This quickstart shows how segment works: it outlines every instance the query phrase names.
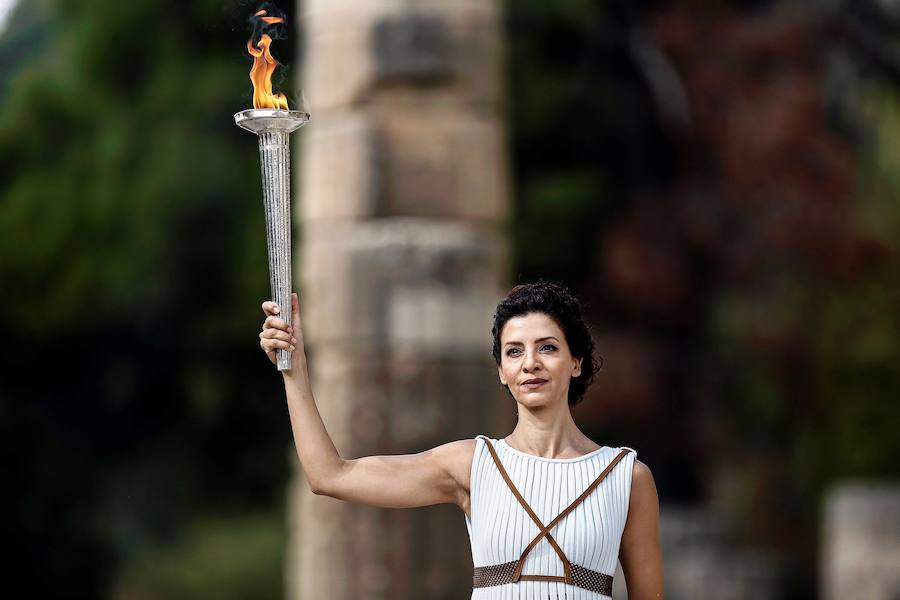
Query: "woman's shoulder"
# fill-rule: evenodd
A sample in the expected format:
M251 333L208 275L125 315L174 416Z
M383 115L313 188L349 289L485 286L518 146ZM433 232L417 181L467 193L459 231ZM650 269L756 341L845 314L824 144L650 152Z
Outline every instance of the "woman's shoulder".
M634 502L635 496L639 500L651 501L657 497L657 492L654 477L649 467L644 463L639 460L635 459L632 472L632 487L631 496Z
M432 450L442 465L459 485L468 491L472 464L477 442L474 438L451 441L436 447Z
M462 439L449 442L435 448L435 451L439 451L447 457L459 460L468 457L470 460L474 453L477 441L474 437L467 439Z

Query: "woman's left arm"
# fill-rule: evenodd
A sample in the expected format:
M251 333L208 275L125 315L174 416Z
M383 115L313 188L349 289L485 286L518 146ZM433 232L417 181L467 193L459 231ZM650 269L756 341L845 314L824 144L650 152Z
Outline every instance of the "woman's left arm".
M622 538L619 557L626 580L629 600L663 600L663 589L662 562L659 535L659 501L653 476L649 468L643 463L636 460L634 464L628 515Z

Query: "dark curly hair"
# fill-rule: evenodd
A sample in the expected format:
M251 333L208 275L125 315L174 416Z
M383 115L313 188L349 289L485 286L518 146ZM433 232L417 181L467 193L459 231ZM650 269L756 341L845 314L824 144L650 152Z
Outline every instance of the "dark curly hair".
M500 334L506 322L513 318L533 313L543 313L550 317L559 325L574 358L582 360L580 376L571 378L568 393L569 407L579 403L602 365L602 358L599 363L594 355L594 344L588 327L583 319L580 303L566 287L552 282L540 281L536 283L516 285L498 305L494 314L492 331L493 337L492 354L497 364L501 365ZM507 392L511 394L508 386L504 386Z

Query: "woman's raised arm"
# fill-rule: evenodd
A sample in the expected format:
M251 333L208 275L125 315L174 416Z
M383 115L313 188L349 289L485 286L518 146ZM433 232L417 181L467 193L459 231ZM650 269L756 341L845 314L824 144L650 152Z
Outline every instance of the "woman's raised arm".
M274 364L276 348L293 350L291 370L282 372L296 450L313 493L378 507L404 508L444 503L455 503L468 513L468 485L475 440L457 440L417 454L370 456L347 460L341 457L327 431L315 403L310 385L304 349L298 297L292 294L291 326L279 317L280 308L272 302L264 302L262 307L266 317L260 337L260 345Z

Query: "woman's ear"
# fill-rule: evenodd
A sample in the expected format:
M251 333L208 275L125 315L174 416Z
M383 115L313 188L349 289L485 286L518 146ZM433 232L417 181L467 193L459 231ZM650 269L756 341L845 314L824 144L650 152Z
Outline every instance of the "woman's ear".
M582 360L584 360L580 358L576 360L575 364L575 368L572 375L573 377L577 377L581 375L581 368Z
M498 368L498 373L501 384L505 385L509 385L508 384L503 375L502 370L499 365Z

